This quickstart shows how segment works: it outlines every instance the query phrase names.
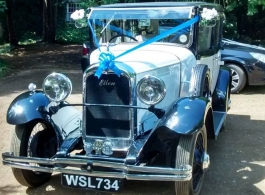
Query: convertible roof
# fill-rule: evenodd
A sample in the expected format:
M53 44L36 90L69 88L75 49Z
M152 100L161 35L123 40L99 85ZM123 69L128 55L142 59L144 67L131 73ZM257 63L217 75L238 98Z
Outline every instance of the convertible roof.
M223 7L221 5L217 4L204 2L199 2L200 1L196 2L150 2L132 3L121 3L102 5L98 7L103 8L127 8L152 7L201 7L201 8L205 7L210 8L214 8L218 10L219 11L223 11Z

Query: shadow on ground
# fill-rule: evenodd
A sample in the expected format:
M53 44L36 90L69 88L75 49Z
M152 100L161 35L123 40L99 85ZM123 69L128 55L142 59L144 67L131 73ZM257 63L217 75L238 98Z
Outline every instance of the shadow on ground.
M218 139L215 141L211 140L208 144L211 161L211 166L206 176L202 195L203 194L209 194L213 187L217 191L216 195L255 195L265 195L264 188L260 188L265 185L265 167L261 165L265 162L265 139L264 135L265 131L265 120L251 120L250 115L233 115L229 114L227 118L227 126L226 130L220 133ZM253 162L260 162L254 165Z
M122 193L119 194L122 195L126 195L128 194L133 195L135 194L140 195L144 194L155 195L167 194L168 195L174 195L173 191L174 189L174 183L172 182L156 182L140 181L142 182L136 181L126 181L124 184ZM55 175L48 183L42 186L37 189L27 189L26 193L30 195L41 194L49 195L66 194L76 195L78 194L95 195L93 194L102 195L109 195L112 193L106 192L101 192L89 190L68 188L61 186L60 179L60 175Z
M213 190L215 195L265 195L261 188L264 184L265 168L263 163L265 162L265 144L264 133L265 121L255 120L251 120L249 115L233 115L229 114L227 120L227 129L221 132L217 140L209 140L208 149L211 159L211 164L210 168L206 174L201 195L213 195ZM137 195L174 194L174 182L158 182L136 181L127 181L125 184L123 194ZM34 189L27 189L26 193L30 195L39 194L55 195L60 194L69 194L76 195L81 193L89 195L96 194L110 194L108 193L96 193L93 191L64 188L60 183L60 174L58 174L53 176L49 182L38 188Z
M56 70L52 69L54 70L33 70L25 71L15 76L8 77L0 79L0 96L11 95L9 94L16 93L20 93L28 90L28 86L31 82L32 83L36 84L37 88L37 89L41 89L43 81L47 75L48 76L50 73L55 72L62 73L69 77L73 85L73 88L72 93L75 94L81 94L82 92L82 81L83 77L82 72L81 70L62 70L60 69Z
M20 190L19 188L22 186L16 185L8 185L4 186L1 186L0 189L0 193L1 195L4 194L17 194L21 191Z

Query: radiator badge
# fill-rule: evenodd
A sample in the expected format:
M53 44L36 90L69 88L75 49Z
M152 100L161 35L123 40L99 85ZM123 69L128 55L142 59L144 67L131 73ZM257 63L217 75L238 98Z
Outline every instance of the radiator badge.
M106 80L102 79L101 81L100 79L99 86L114 86L117 84L115 82L111 82L108 80Z
M113 154L113 150L112 149L113 145L111 141L111 140L106 139L103 144L102 149L102 153L106 155L112 155Z
M95 150L95 154L100 155L102 151L103 141L104 140L96 139L95 140L95 141L93 145L93 149Z
M113 150L112 149L113 145L111 141L111 140L108 139L104 140L99 139L95 139L95 141L93 145L93 149L95 150L95 154L97 155L101 155L103 153L105 155L111 155L113 154Z

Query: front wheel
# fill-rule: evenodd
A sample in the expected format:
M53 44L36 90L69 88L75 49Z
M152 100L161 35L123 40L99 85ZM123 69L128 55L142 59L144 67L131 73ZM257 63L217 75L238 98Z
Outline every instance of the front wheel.
M32 122L25 124L17 125L13 134L11 145L11 152L13 152L15 157L16 156L36 157L43 158L49 158L56 154L57 142L55 132L51 129L43 122ZM37 187L43 184L50 179L51 175L50 173L46 173L42 172L27 170L15 168L12 168L13 175L20 184L29 187ZM40 165L31 163L30 165L37 166L42 166Z
M192 177L190 181L179 181L175 182L175 187L176 195L197 195L200 193L205 173L205 169L209 166L209 157L207 153L207 147L206 130L204 126L200 131L192 135L182 135L180 138L176 153L176 167L180 167L188 164L192 166Z

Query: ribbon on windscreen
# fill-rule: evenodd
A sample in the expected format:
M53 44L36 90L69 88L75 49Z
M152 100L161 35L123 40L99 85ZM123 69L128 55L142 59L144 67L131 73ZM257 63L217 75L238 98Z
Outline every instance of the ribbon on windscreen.
M120 76L121 72L121 71L115 64L115 59L116 59L134 51L145 46L155 42L166 37L195 23L201 18L198 15L193 18L171 29L164 32L159 35L148 40L122 53L115 57L110 51L101 51L99 45L98 41L96 37L95 33L89 20L88 19L88 24L91 29L96 44L100 52L99 59L99 67L94 75L100 78L103 72L106 71L112 70L116 75Z

